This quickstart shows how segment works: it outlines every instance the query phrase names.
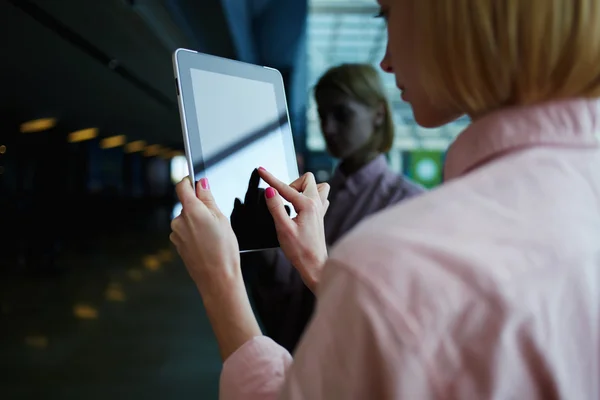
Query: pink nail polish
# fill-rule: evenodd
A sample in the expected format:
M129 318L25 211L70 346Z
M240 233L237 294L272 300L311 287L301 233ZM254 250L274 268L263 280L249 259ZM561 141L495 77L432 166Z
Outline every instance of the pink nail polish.
M263 167L262 167L257 168L261 171L265 171L267 170Z
M202 178L201 177L200 182L202 189L207 190L209 189L209 184L207 178Z
M276 190L274 188L270 187L268 188L267 188L265 192L267 199L269 199L273 198L276 194Z

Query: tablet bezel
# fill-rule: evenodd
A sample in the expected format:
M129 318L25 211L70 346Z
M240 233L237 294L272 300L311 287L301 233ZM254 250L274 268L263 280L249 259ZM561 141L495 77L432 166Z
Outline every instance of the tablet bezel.
M192 69L201 70L269 83L273 85L279 117L278 126L281 131L284 145L285 157L290 178L294 181L299 175L298 167L282 75L279 71L273 68L255 65L201 53L187 49L177 49L173 55L175 78L183 135L186 157L188 164L189 173L194 185L196 180L205 176L205 170L210 167L203 156L200 135L204 134L198 128L191 74ZM194 160L199 160L198 167L194 166ZM240 143L238 147L243 147L245 143Z

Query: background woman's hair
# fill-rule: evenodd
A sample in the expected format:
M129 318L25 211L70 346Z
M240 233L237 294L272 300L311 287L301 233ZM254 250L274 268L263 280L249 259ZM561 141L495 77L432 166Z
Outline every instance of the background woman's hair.
M419 69L424 75L421 80L431 99L445 105L451 104L459 110L472 115L479 115L507 106L532 104L550 100L574 97L600 97L600 0L503 0L499 1L445 0L441 7L438 0L420 0L414 2L416 14L417 60Z
M383 106L385 114L382 125L373 132L374 136L375 149L383 153L390 151L393 145L394 137L394 124L390 105L388 101L384 85L377 70L371 64L342 64L328 70L319 80L315 88L315 93L325 88L331 88L339 90L357 101L365 105L374 109Z

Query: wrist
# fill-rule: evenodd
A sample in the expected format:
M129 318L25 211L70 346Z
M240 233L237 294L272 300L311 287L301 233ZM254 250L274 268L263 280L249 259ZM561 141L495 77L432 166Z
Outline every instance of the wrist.
M216 297L221 297L234 290L241 284L243 285L243 277L239 263L238 265L229 266L223 265L216 269L220 272L217 274L206 274L194 280L195 284L204 301Z
M242 278L232 280L221 286L217 291L214 287L212 290L200 289L205 309L211 324L218 343L222 359L224 361L239 348L254 337L262 335L253 312L248 298L243 280Z
M326 262L328 257L326 252L322 254L313 254L310 258L305 261L305 267L301 269L307 272L303 278L305 284L314 294L318 285L323 267Z
M247 296L245 285L242 283L233 282L226 287L224 286L219 290L214 289L208 290L203 290L199 289L204 307L208 317L222 315L226 313L229 313L240 308L244 308L239 305L243 305Z

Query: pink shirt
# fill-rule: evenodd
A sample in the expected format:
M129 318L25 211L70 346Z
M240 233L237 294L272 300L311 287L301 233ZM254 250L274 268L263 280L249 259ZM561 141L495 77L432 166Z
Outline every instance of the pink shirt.
M288 350L294 350L312 315L315 303L315 295L304 284L300 275L287 259L281 250L275 250L272 257L274 262L265 264L265 255L246 253L242 259L244 264L256 272L256 279L248 279L254 301L254 309L268 335ZM331 188L329 196L330 205L324 219L325 238L327 246L332 246L346 233L368 216L423 192L423 188L390 169L384 155L380 155L350 176L346 176L338 166L329 182Z
M244 345L224 363L221 379L221 399L544 399L600 399L600 136L600 101L575 100L501 111L478 120L459 136L448 152L445 170L446 183L442 187L386 210L366 220L337 244L326 267L318 291L316 312L292 359L288 352L266 337L256 337Z

